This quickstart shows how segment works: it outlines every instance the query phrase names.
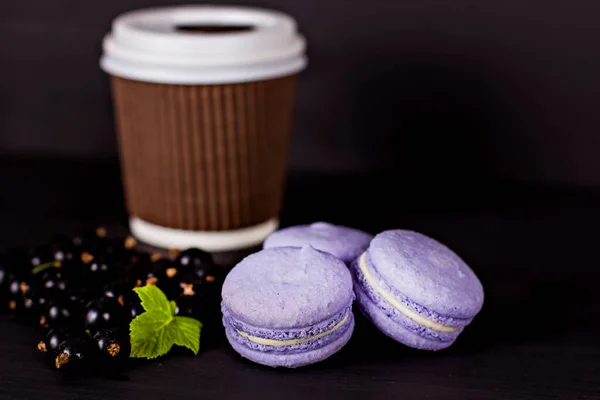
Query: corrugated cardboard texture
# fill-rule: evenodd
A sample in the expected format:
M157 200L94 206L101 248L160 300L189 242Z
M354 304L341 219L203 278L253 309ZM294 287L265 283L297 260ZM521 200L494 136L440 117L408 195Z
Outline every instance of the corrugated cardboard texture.
M129 213L146 221L167 227L190 230L213 231L235 229L257 224L279 215L283 193L296 83L296 75L272 80L237 84L196 86L154 84L113 77L112 82L126 199Z

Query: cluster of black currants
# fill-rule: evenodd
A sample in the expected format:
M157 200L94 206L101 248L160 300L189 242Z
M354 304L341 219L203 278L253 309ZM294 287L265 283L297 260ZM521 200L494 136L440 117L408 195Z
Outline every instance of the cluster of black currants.
M12 313L18 321L43 328L48 334L36 345L55 368L63 370L78 369L101 361L118 365L129 357L129 323L144 311L134 288L146 285L157 285L176 305L176 315L192 317L206 324L215 319L219 312L220 286L224 278L220 268L214 266L210 255L198 249L188 249L181 252L171 251L169 257L137 251L134 237L110 238L102 227L73 237L57 236L49 244L30 249L14 248L0 259L0 310Z

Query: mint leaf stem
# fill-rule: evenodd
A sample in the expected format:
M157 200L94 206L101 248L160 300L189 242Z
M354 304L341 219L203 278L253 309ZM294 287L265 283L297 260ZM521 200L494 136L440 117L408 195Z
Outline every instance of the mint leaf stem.
M35 275L46 270L50 268L60 268L62 264L58 261L52 261L42 264L41 264L36 267L32 269L31 274Z

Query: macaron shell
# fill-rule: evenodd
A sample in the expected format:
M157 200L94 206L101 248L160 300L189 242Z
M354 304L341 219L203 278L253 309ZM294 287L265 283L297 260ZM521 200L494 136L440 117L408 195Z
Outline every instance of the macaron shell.
M309 225L302 225L285 228L271 234L265 241L263 247L268 248L288 246L297 247L309 245L318 250L330 253L347 263L352 261L365 251L373 237L373 236L365 232L355 229L331 224L324 222L317 222Z
M368 319L383 333L387 336L398 342L417 349L434 351L445 349L454 343L456 337L446 341L442 341L425 338L415 333L404 325L392 319L383 309L373 302L365 292L360 288L356 286L355 291L357 298L358 307L363 315Z
M227 308L231 317L258 328L286 329L312 326L329 319L347 307L354 297L350 272L342 261L331 255L306 246L302 248L285 247L266 249L245 258L226 277L222 290L223 306Z
M273 367L279 367L296 368L322 361L336 353L350 340L354 329L354 319L352 318L350 325L343 334L336 340L321 348L300 353L287 354L283 353L264 352L253 350L241 344L233 338L231 332L226 331L227 337L233 349L245 358L260 364Z
M346 333L347 330L353 326L354 316L351 309L347 308L343 318L331 321L328 328L316 333L309 327L301 332L296 332L292 335L285 331L274 330L270 332L264 331L259 335L237 328L234 321L225 317L223 321L225 328L229 333L229 339L234 340L245 347L256 351L263 352L292 354L314 350L326 346L332 342L337 340ZM301 342L285 345L275 346L259 343L251 340L246 336L239 333L241 332L256 337L278 341L287 340L298 340Z
M376 307L381 315L386 316L390 321L385 323L393 323L401 325L406 330L422 338L435 342L453 342L471 320L453 320L445 321L437 320L431 316L417 311L412 307L403 301L398 301L428 320L444 325L457 328L452 332L445 332L437 331L422 325L397 309L373 289L365 279L360 269L358 260L351 264L351 269L355 283L354 291L357 295L357 300L358 304L368 303L365 307L361 308L361 312L368 308ZM362 295L358 299L358 293Z
M456 318L472 318L479 312L482 306L484 297L482 285L477 277L461 258L441 243L420 233L403 230L393 230L380 233L372 240L368 250L368 254L371 261L376 267L381 279L414 302L444 316Z

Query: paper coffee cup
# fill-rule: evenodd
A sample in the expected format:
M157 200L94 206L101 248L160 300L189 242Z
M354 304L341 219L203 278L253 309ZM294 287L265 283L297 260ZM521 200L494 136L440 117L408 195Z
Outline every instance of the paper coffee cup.
M141 10L122 15L114 21L112 31L105 39L101 66L111 76L122 173L131 231L140 240L154 246L166 248L198 247L208 251L227 251L258 245L277 228L283 195L297 75L306 65L304 38L298 34L295 21L285 14L267 10L239 7L190 6Z

